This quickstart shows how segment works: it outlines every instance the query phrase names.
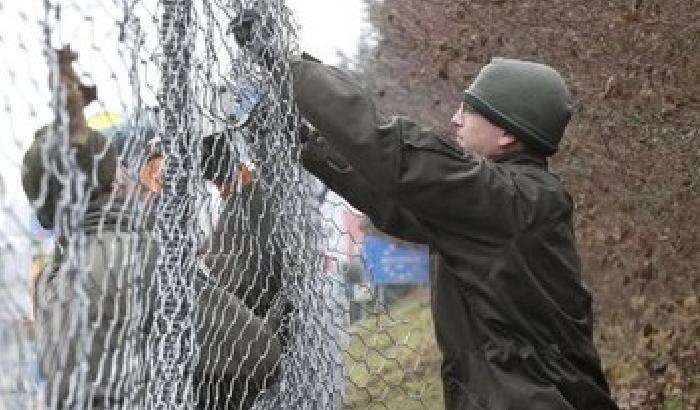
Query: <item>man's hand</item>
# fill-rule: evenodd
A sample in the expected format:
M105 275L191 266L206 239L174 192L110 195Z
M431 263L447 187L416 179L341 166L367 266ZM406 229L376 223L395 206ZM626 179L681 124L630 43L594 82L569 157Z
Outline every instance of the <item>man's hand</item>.
M97 99L97 87L82 84L78 76L71 65L79 58L79 54L71 49L70 45L65 45L62 49L56 50L59 64L59 73L60 77L64 83L71 83L66 86L73 86L77 88L83 99L82 104L86 106Z
M260 16L256 11L249 9L245 9L239 18L231 22L227 30L227 34L233 34L238 45L242 48L247 49L252 43L254 36L254 26L260 21Z
M299 142L306 143L310 140L314 140L320 136L319 132L307 121L303 119L300 119L298 125L298 134Z
M240 16L232 21L228 27L227 34L233 34L236 42L241 48L251 54L257 63L268 70L272 70L276 62L277 58L273 49L269 46L272 42L271 40L275 33L275 28L274 21L270 18L263 19L257 10L247 9L242 12Z

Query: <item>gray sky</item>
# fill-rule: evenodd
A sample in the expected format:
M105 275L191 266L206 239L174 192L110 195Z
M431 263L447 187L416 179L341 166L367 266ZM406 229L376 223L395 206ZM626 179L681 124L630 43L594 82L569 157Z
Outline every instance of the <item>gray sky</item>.
M358 38L364 32L369 31L369 25L366 21L366 7L363 0L287 0L288 6L294 10L301 26L299 37L300 43L303 49L325 62L333 64L337 62L337 51L340 51L351 57L355 55Z

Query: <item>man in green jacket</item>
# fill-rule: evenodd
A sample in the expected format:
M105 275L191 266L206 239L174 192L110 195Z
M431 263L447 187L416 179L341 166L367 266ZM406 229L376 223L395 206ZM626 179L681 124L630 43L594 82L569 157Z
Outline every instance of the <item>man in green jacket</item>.
M561 76L547 65L511 59L495 59L483 68L467 90L453 120L455 136L447 140L403 117L380 118L370 95L345 72L313 61L292 61L294 96L300 112L319 132L306 143L303 158L306 167L353 205L367 214L378 228L396 237L429 245L437 261L431 280L432 309L437 340L443 355L442 378L447 409L513 410L518 409L618 409L609 391L592 338L591 296L582 281L573 223L573 202L558 178L547 169L547 158L555 153L572 113L572 98Z

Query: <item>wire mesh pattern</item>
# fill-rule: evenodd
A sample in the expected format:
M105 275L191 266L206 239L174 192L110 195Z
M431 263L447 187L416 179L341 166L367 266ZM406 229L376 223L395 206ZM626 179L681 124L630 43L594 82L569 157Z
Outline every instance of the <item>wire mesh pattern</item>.
M413 331L424 321L425 302L410 320L397 317L384 296L386 288L367 284L359 218L301 167L298 132L301 122L292 101L290 58L299 54L292 13L281 0L118 0L52 1L23 5L0 0L0 25L9 28L0 38L0 49L7 57L0 64L5 135L2 139L0 185L0 338L5 348L0 359L0 409L263 409L426 408L431 381L420 380L421 354L431 343ZM241 41L241 28L250 35Z

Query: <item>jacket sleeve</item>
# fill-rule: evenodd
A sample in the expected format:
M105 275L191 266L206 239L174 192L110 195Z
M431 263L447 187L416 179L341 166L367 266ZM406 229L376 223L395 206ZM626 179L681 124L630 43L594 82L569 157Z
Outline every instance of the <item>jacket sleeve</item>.
M295 99L301 114L329 140L330 145L340 153L373 191L382 193L413 215L423 226L460 236L471 235L475 241L499 241L510 234L514 225L514 205L515 189L508 172L499 165L474 154L463 151L407 119L395 117L386 122L380 118L372 100L356 81L342 70L307 61L294 61L292 65Z
M43 127L36 132L31 145L23 157L22 184L26 196L33 204L36 208L37 216L40 223L45 229L53 229L56 202L59 188L58 183L55 178L52 178L50 171L46 169L47 160L42 148L45 143L48 127Z
M369 217L376 228L397 238L419 244L428 244L428 238L422 228L420 223L410 211L397 205L392 199L376 191L346 160L330 147L325 137L314 135L304 145L302 152L302 161L305 168L319 179L329 188L341 196L351 205Z

